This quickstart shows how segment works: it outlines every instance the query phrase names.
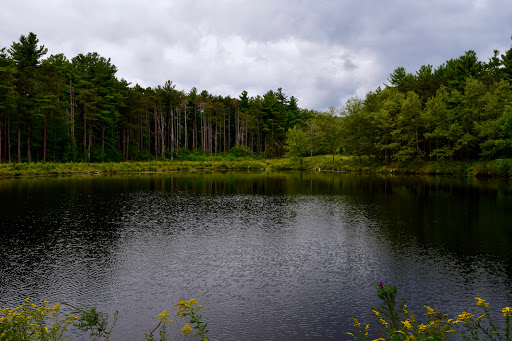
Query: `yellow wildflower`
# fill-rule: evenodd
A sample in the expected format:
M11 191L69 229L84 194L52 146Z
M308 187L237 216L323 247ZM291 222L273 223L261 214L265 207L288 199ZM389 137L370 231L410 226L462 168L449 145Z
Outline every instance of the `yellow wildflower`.
M408 309L407 305L404 304L403 307L403 313L406 315L408 315L408 312L407 307Z
M387 329L388 328L388 324L384 319L380 318L379 319L380 323Z
M354 338L355 338L354 334L350 333L351 332L347 332L345 333L353 337Z
M406 321L402 321L403 327L407 330L411 330L412 328L412 326L409 320L404 320Z
M412 335L408 335L406 339L408 341L416 341L416 337L415 336L411 334Z
M455 325L459 323L465 323L473 317L474 315L471 314L466 312L463 312L463 313L457 316L457 321L456 319L453 323L453 325Z
M191 326L188 324L187 324L182 328L180 330L183 336L187 336L191 334L193 330Z
M509 317L511 317L512 315L512 307L506 307L501 310L502 315L504 318Z
M169 318L169 314L166 309L165 311L164 309L164 311L156 316L157 320L163 321L161 320L167 320L168 316Z
M428 306L424 306L427 310L427 314L430 315L434 314L435 312L432 308Z
M488 308L489 306L489 304L485 302L487 301L477 297L475 298L478 302L477 303L478 306L482 306L484 308Z
M387 341L383 338L379 338L377 339L371 341Z
M354 322L354 326L357 326L355 327L360 328L361 324L359 323L357 319L353 318L352 319Z
M420 332L422 332L428 327L422 323L422 325L421 323L418 327Z

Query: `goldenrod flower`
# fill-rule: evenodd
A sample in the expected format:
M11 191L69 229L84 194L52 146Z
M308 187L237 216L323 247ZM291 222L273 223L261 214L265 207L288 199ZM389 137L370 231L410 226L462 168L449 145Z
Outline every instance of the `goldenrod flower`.
M157 319L160 320L167 320L168 316L169 318L169 314L166 309L165 311L164 309L164 311L156 316Z
M415 336L411 334L412 335L407 336L407 339L405 340L410 341L416 341L416 337Z
M412 328L412 326L409 320L404 320L406 321L402 321L403 327L407 330L411 330Z
M355 327L360 328L361 324L359 323L357 319L353 318L352 319L354 322L354 326L357 326Z
M427 310L427 314L430 315L434 314L435 312L432 308L428 306L424 306Z
M489 306L489 304L485 302L487 301L477 297L475 298L478 302L477 303L478 306L482 306L484 308L488 308Z
M354 338L355 338L354 334L350 333L351 332L347 332L345 333L353 337Z
M188 324L187 324L182 328L180 330L183 336L187 336L191 334L193 330L191 326Z
M453 323L453 325L455 325L459 323L465 323L473 317L474 315L471 314L466 312L463 312L463 313L457 316L457 321L456 319Z
M387 329L388 327L388 323L383 319L379 317L379 320L382 325Z
M509 317L511 317L512 315L512 307L506 307L501 310L502 315L504 318Z

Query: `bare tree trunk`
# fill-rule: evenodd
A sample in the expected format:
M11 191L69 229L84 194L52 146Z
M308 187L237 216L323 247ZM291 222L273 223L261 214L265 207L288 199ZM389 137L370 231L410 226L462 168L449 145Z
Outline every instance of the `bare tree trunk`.
M193 136L193 147L191 148L196 149L197 147L197 106L195 102L194 105L194 119Z
M146 122L147 126L148 140L148 154L150 157L151 153L151 137L150 122L148 109L146 107Z
M215 127L215 139L214 137L215 144L214 149L215 155L217 155L218 141L218 124L216 124Z
M0 164L2 161L2 132L1 117L0 118Z
M126 142L125 144L126 138L126 129L124 125L123 125L121 133L121 146L123 157L123 161L126 161Z
M187 125L187 106L185 103L184 114L184 148L187 149L188 149L188 142Z
M165 154L165 121L164 112L162 109L160 112L160 117L161 125L160 129L161 143L161 156L163 157Z
M231 148L231 132L230 128L231 114L231 110L229 106L228 111L228 152Z
M204 112L202 112L201 115L201 142L203 150L204 151L206 151L205 136L206 131L205 130L205 125Z
M86 113L84 110L84 115L83 120L84 120L83 124L84 124L83 142L83 151L85 152L87 148L87 132L86 117Z
M175 140L174 117L174 113L172 109L171 108L170 116L171 114L170 123L170 136L171 140L170 144L171 152L171 159L173 159L175 148Z
M45 111L44 117L43 142L43 162L46 162L47 156L47 115Z
M105 128L106 127L102 126L102 134L101 151L101 162L103 162L104 157L104 153L105 137Z
M140 126L139 130L140 134L139 147L139 152L142 152L144 146L143 145L144 141L143 136L143 120L141 117L140 122Z
M157 109L155 105L154 110L154 145L155 161L158 157L158 139L157 120Z
M131 128L129 126L128 128L126 142L126 155L125 160L128 161L129 159L129 144L131 132Z
M28 163L31 163L31 159L30 142L31 132L31 128L29 125L27 133L27 155Z
M8 155L8 162L11 163L11 148L10 131L10 120L8 117L7 124L7 137Z
M87 151L88 151L88 162L90 162L91 158L91 153L92 137L92 125L90 125L89 128L89 143Z
M239 122L240 118L239 117L240 115L239 110L235 109L235 147L239 147L240 141Z
M74 92L72 89L72 81L70 77L69 83L69 87L70 107L69 111L70 115L70 125L71 137L71 141L74 142L74 105Z
M18 163L21 163L21 129L19 125L18 128Z

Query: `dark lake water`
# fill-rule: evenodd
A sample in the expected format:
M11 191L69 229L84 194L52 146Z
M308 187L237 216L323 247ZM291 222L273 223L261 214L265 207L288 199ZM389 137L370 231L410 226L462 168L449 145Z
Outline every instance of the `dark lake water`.
M464 310L477 311L474 297L487 299L495 311L512 303L512 184L510 180L364 175L329 173L230 172L226 173L183 173L8 179L0 180L0 306L14 306L29 296L36 301L49 300L51 304L66 301L84 307L96 306L104 312L121 312L111 340L141 340L155 325L153 317L181 299L195 298L204 305L203 318L209 322L210 335L215 340L349 340L346 331L353 331L351 317L376 325L369 306L379 304L374 285L379 281L396 284L411 309L420 316L425 312L423 304L456 315ZM182 321L170 330L170 340L181 340L177 328L184 325Z

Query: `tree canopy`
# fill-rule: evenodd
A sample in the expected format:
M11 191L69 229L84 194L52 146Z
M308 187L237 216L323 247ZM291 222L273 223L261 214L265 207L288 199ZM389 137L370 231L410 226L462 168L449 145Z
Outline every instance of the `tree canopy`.
M298 99L279 88L251 96L246 90L234 97L217 95L194 87L187 92L180 89L170 80L159 86L146 88L117 77L117 68L110 59L93 52L78 55L70 59L61 54L47 56L47 50L34 33L28 33L9 47L0 48L0 162L63 161L88 161L92 162L178 158L189 153L219 154L233 152L245 154L256 153L268 157L332 154L333 158L340 153L383 160L431 160L492 159L512 156L512 47L503 53L496 50L488 61L483 61L471 50L438 66L424 65L412 73L399 66L390 73L387 85L370 92L363 98L353 97L341 108L331 108L325 112L300 108Z

